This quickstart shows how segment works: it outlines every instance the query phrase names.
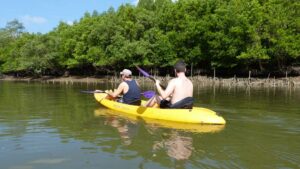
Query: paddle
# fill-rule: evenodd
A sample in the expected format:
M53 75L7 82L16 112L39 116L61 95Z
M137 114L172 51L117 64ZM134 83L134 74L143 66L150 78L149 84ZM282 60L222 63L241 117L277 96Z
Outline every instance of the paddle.
M155 95L155 91L153 91L149 90L149 91L142 92L141 95L142 95L146 98L148 98L148 99L153 97ZM79 92L84 93L90 94L97 93L107 93L105 91L99 90L95 90L91 91L87 90L83 90Z
M105 91L99 90L95 90L91 91L87 90L82 90L79 92L84 93L90 94L97 93L107 93Z
M155 82L156 82L156 79L148 73L142 69L138 66L136 64L136 68L146 77L150 79ZM166 87L161 84L158 84L164 89L166 89Z
M154 91L148 90L150 91L146 91L142 93L141 93L144 97L150 99L151 98L156 94L155 91Z

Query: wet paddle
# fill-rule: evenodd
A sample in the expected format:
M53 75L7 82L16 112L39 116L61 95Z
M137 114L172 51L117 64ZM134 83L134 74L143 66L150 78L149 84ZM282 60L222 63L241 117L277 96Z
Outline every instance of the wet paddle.
M138 66L135 67L146 77L150 79L155 82L156 82L156 79L148 73L142 69ZM166 89L166 87L161 84L159 85L164 89Z
M145 91L140 94L144 96L144 97L150 99L148 98L152 98L155 94L155 91L154 91L148 90L150 91ZM95 90L91 91L87 90L83 90L79 92L84 93L90 94L99 93L107 93L105 91L99 90Z

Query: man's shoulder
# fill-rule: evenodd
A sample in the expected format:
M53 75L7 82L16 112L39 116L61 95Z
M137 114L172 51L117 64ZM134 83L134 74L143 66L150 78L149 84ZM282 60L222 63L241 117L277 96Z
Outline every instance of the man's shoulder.
M174 78L170 80L169 83L175 83L180 79L176 78Z
M124 81L120 83L120 84L118 85L123 87L129 85Z
M177 81L186 81L184 80L192 81L190 79L186 77L187 78L179 78L177 77L172 79L171 78L170 83L172 81L176 82Z

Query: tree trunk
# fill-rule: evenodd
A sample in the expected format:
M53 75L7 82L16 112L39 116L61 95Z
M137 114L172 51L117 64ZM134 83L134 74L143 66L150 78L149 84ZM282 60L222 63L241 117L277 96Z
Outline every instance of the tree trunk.
M264 71L265 70L262 64L262 60L260 59L258 60L259 66L260 71Z

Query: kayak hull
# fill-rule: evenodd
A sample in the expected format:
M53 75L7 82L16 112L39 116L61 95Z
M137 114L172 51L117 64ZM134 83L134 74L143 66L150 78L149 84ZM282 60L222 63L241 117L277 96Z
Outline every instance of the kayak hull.
M105 98L107 94L103 93L94 93L94 96L96 100L104 106L110 109L130 115L138 116L150 119L153 119L169 121L183 123L206 124L225 124L226 122L223 117L220 116L215 112L209 109L197 107L193 107L193 109L164 109L148 107L131 105L121 103L111 100Z

